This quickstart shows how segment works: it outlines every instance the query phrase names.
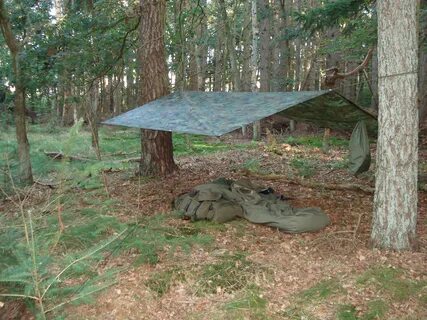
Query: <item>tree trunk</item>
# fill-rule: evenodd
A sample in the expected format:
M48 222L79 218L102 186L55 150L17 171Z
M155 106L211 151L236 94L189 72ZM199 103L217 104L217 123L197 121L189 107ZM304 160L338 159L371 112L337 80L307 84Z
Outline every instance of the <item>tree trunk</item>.
M286 0L275 0L275 4L276 16L274 20L274 34L276 38L273 53L272 81L272 91L285 91L287 82L289 47L289 40L283 40L286 30L288 22L288 18L287 5Z
M377 49L374 49L372 57L371 68L371 78L370 85L372 97L371 100L371 108L375 110L378 110L378 56Z
M114 77L111 73L109 76L108 74L108 110L110 115L113 115L114 113L114 92L115 88L114 81Z
M165 0L141 0L142 17L141 22L140 37L142 45L141 52L141 65L143 74L142 81L142 90L143 94L140 98L140 103L143 104L161 97L169 93L168 77L165 56L164 34L166 5ZM140 174L145 176L150 175L166 175L176 170L176 166L173 157L173 153L172 134L170 132L141 129L141 145L142 151L140 167Z
M270 92L271 70L270 66L271 62L270 37L270 22L271 16L269 2L268 0L261 0L261 9L260 13L261 17L260 28L260 61L259 65L260 73L260 92Z
M243 41L242 62L242 79L241 83L242 87L242 91L246 91L247 92L251 91L251 44L252 40L251 33L251 2L246 2L244 7L245 11L243 26L242 43Z
M419 72L419 95L420 103L419 107L420 123L421 123L426 119L427 113L427 15L425 12L423 17L422 15L420 26L420 43L419 47L420 49ZM422 8L426 13L427 7L427 0L421 0L420 8Z
M126 69L126 94L124 110L126 111L130 109L136 107L134 106L133 105L133 87L134 83L133 78L133 70L131 66L128 66Z
M91 131L92 141L92 145L97 155L98 160L102 159L101 158L99 147L99 137L98 122L99 96L99 86L98 81L94 81L90 90L89 96L90 100L88 103L88 118L89 124Z
M62 81L64 100L62 119L62 125L65 126L70 126L74 124L74 110L72 93L71 84L71 77L67 71L65 71L63 77L62 76Z
M295 41L295 77L294 86L295 86L294 90L299 91L301 87L301 38L297 37ZM296 8L297 12L301 12L301 0L297 0L296 3Z
M375 187L373 223L371 237L374 247L402 250L411 249L416 243L417 195L418 134L417 83L418 52L417 41L417 1L411 0L403 0L398 2L391 0L378 1L378 51L379 73L379 132L377 148L376 185Z
M258 41L259 31L257 17L257 0L252 0L251 12L252 30L252 44L251 67L251 92L258 92L257 81L257 77L258 55ZM253 124L253 140L260 140L261 136L261 125L260 121L255 121Z
M30 146L27 137L25 106L25 87L22 81L22 72L19 59L20 45L14 35L8 18L6 12L3 0L0 0L0 28L11 54L12 60L12 65L15 81L15 94L14 109L16 133L18 148L19 170L19 179L22 184L32 184L33 180L30 153Z
M241 91L240 74L236 54L236 45L234 33L230 19L227 16L226 5L224 0L218 0L220 10L225 30L225 36L227 40L227 45L228 49L227 51L229 55L230 61L232 78L233 88L234 91Z
M216 24L217 33L217 37L214 52L214 78L213 91L221 91L223 86L223 78L225 75L223 74L224 64L225 49L224 48L224 36L222 30L224 25L224 21L222 21L222 17L218 16Z
M207 32L207 18L205 14L200 17L199 25L196 31L198 43L197 41L196 46L196 56L197 74L197 78L198 86L197 90L201 91L205 91L205 83L206 77L207 63L208 45L204 42L207 42L203 40ZM199 5L203 8L206 8L206 0L201 0Z

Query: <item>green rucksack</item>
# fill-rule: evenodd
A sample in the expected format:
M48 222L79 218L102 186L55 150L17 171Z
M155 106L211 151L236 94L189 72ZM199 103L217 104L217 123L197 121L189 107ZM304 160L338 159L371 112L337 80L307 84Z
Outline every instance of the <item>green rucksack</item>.
M243 217L243 210L241 206L234 202L224 198L223 193L228 192L228 187L223 184L213 182L196 187L194 190L188 193L181 195L174 200L174 208L192 221L207 220L222 223L232 220L237 217Z

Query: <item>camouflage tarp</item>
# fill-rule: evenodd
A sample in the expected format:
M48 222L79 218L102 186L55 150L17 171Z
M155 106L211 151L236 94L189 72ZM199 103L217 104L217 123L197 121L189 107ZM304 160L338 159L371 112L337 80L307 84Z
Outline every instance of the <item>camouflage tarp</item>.
M105 124L186 133L219 136L266 117L279 113L291 119L312 123L321 127L328 127L334 129L340 129L351 132L358 121L364 120L371 134L376 130L376 118L372 115L336 92L332 91L269 92L268 93L234 92L187 92L183 91L171 94L124 113L104 122Z

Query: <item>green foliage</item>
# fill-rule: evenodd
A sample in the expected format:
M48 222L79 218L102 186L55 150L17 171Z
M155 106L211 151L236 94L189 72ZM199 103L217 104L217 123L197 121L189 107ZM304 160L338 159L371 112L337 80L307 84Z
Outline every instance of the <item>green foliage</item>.
M319 136L288 136L284 138L282 142L285 143L289 144L293 146L297 146L301 145L302 146L322 148L323 144L323 137ZM329 145L337 147L347 147L348 145L348 140L342 138L334 137L330 137L329 141Z
M293 158L290 163L290 165L296 169L301 177L308 178L312 176L316 173L316 170L313 164L313 162L307 159L301 158Z
M384 291L394 299L398 301L404 301L418 293L421 289L427 285L427 281L415 281L406 277L404 271L400 269L390 267L378 266L370 269L360 276L357 281L359 285L372 285L378 290Z
M228 302L224 305L224 309L229 312L227 313L233 315L233 319L244 319L248 318L248 316L252 319L266 319L267 300L263 297L259 287L255 285L248 285L238 297Z
M91 138L89 130L82 126L82 121L69 129L63 129L55 126L35 125L29 126L29 138L31 145L30 151L34 176L38 179L45 180L59 180L69 181L66 187L90 190L103 187L102 170L130 171L136 168L136 163L120 160L138 157L140 153L140 140L139 131L132 129L115 130L103 127L99 132L102 161L96 160L96 154L91 145ZM219 141L211 141L208 137L193 135L173 134L174 149L175 155L205 154L235 149L245 149L254 147L253 143L232 145ZM9 174L13 177L17 177L18 171L17 150L13 128L0 131L0 186L7 191L11 191L11 184ZM71 160L66 159L59 161L46 156L44 152L59 152L67 156L76 156L86 159L85 161Z
M133 224L122 223L115 217L103 214L107 209L95 205L84 208L74 208L70 205L61 214L63 224L66 228L62 232L56 214L48 215L26 216L22 223L30 230L30 240L26 241L23 227L18 218L5 224L5 232L0 232L0 285L7 294L18 294L37 297L39 292L44 293L43 300L45 310L60 308L63 302L89 302L91 294L109 286L115 282L115 274L121 270L115 269L107 269L99 274L98 266L108 258L126 252L132 252L136 257L133 263L157 263L160 252L165 251L172 255L178 247L187 253L193 245L210 245L212 237L205 234L202 226L191 226L176 227L168 225L169 219L176 219L172 216L160 215L143 218L140 222ZM165 275L157 281L152 280L150 284L157 293L163 294L169 286L168 281L173 280ZM113 202L108 207L119 205Z
M372 0L326 0L321 7L314 8L301 14L296 14L297 20L301 23L303 28L312 32L319 31L339 25L341 22L353 19L355 16L359 15L361 11L371 11L371 5L376 1Z
M199 245L203 246L208 245L212 242L212 237L206 234L202 230L192 226L178 228L173 226L168 226L167 223L168 216L164 215L157 215L152 217L144 218L135 227L133 233L122 242L121 246L121 250L136 252L138 256L134 263L137 264L147 263L154 264L158 262L158 255L164 248L168 248L169 253L172 254L177 248L181 248L183 251L188 253L193 245Z
M259 172L260 168L260 160L258 159L250 159L246 161L245 161L242 166L243 168L253 172Z

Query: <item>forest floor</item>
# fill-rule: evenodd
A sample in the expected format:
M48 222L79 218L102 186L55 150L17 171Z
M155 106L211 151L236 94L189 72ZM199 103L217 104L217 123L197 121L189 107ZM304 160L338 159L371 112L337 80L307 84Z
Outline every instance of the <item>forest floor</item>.
M65 252L87 252L89 245L108 237L126 234L115 246L106 248L101 255L86 265L100 284L103 280L97 277L108 275L110 282L88 300L84 290L77 290L82 298L74 299L72 295L62 299L81 303L55 309L48 316L73 319L427 319L427 192L420 190L419 195L418 239L420 249L415 252L397 252L372 250L369 243L372 207L373 170L354 178L347 170L346 140L333 138L329 153L321 152L321 138L315 136L279 137L255 144L233 138L214 139L175 137L179 172L164 179L142 179L134 175L135 164L114 161L126 146L126 154L120 154L122 160L129 156L130 145L137 144L134 133L116 131L114 135L103 133L102 137L106 143L121 135L122 141L109 149L101 167L97 164L93 168L63 169L61 173L41 169L39 179L45 182L72 175L74 179L65 186L52 188L39 184L32 188L23 206L35 209L42 206L61 191L65 196L61 205L43 214L54 241L48 242L49 255L63 256ZM171 208L171 203L176 196L199 184L221 177L237 179L243 176L250 178L256 183L271 187L277 192L291 198L290 203L296 207L321 207L333 221L330 226L316 233L288 234L266 227L238 220L223 224L182 220ZM67 285L82 288L91 277L88 272L74 270L59 287ZM16 216L16 196L0 200L0 209L8 218ZM426 171L426 149L421 151L420 169ZM88 156L79 144L70 154ZM50 142L51 151L62 151ZM52 298L52 307L61 303ZM40 144L50 143L41 139ZM35 151L47 150L41 147Z

